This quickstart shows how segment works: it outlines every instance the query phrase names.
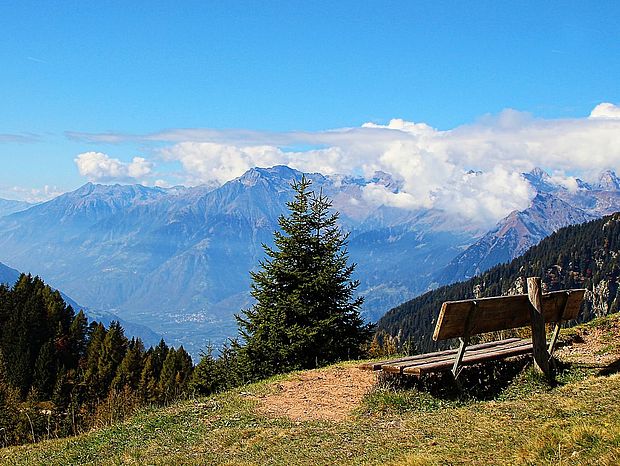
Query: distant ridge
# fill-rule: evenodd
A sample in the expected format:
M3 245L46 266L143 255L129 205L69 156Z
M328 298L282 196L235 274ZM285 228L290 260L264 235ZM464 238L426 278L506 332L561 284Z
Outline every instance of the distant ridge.
M16 282L20 275L20 272L16 270L11 268L0 262L0 284L3 284L11 286Z
M25 210L34 205L30 203L22 201L10 200L0 198L0 217L2 217L17 212Z
M428 351L438 346L430 339L442 302L447 301L473 298L475 289L483 296L492 296L525 293L525 277L542 275L545 291L575 288L588 288L580 320L586 320L618 311L620 304L620 212L609 216L582 224L562 228L508 264L499 265L469 280L442 287L424 294L388 311L377 323L377 330L405 339L412 338L420 351Z
M495 228L491 230L455 258L434 276L434 286L452 283L468 279L498 264L507 262L521 255L528 249L561 227L580 223L607 215L620 209L620 181L612 170L601 172L598 182L591 186L577 179L578 190L572 191L554 182L549 175L539 167L523 175L538 193L526 210L513 212L499 222Z

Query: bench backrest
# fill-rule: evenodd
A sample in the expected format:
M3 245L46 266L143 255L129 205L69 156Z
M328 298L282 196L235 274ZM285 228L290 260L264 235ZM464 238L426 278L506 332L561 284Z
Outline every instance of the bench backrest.
M444 302L434 332L433 341L462 337L468 337L477 334L523 327L530 324L530 304L528 295L485 298L459 301ZM542 295L542 309L545 322L549 323L575 319L578 315L585 291L584 289L551 292Z

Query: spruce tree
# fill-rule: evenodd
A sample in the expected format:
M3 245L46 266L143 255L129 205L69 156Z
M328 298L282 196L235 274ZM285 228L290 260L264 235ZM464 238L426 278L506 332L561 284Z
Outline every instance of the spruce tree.
M157 403L160 397L159 394L158 379L155 371L152 352L148 352L145 359L144 366L140 375L139 394L143 401L149 403Z
M125 356L128 345L128 341L124 334L124 330L118 321L112 321L101 346L101 351L97 363L97 369L101 386L105 392L109 390L117 370Z
M331 201L321 193L310 191L311 181L303 176L301 181L291 183L296 197L288 203L289 215L278 218L281 230L274 233L274 248L263 245L267 258L260 262L260 271L251 272L252 284L251 294L256 300L256 305L236 316L241 336L245 343L241 350L242 356L252 371L251 377L262 377L291 370L313 367L338 360L355 358L360 355L362 344L369 338L370 330L358 313L364 299L353 295L359 283L351 278L356 264L348 264L347 237L337 225L338 213L331 213Z
M137 391L139 387L141 375L144 365L144 345L140 339L132 338L124 357L120 364L112 381L112 388L120 392L126 386L133 391Z
M167 403L178 398L186 392L187 386L192 373L193 367L191 358L182 345L177 349L171 348L168 352L161 371L158 387L162 403Z

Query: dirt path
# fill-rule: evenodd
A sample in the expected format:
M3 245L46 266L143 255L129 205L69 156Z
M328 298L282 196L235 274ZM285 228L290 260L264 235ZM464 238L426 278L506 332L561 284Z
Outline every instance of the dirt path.
M321 369L304 372L287 381L276 384L277 392L262 399L259 410L267 415L275 417L288 417L296 421L319 420L329 420L340 421L345 419L358 406L365 394L369 392L374 384L376 375L369 371L364 371L354 367L343 367L338 366L325 369Z

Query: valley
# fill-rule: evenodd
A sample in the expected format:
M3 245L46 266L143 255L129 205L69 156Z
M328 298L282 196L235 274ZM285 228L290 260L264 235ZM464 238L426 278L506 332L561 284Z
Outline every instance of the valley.
M272 235L291 195L290 182L303 174L283 165L270 168L255 168L218 188L203 186L196 187L152 188L139 185L101 185L89 183L74 191L0 218L0 261L15 269L40 276L94 313L119 316L129 330L134 323L138 334L151 343L160 334L172 345L184 344L195 357L208 342L217 346L237 334L233 315L251 306L249 271L255 270L264 256L262 244L272 246ZM400 185L384 172L371 179L308 174L315 190L321 190L333 200L333 208L340 212L340 226L349 233L349 258L358 265L354 277L360 281L359 293L366 298L361 314L369 321L377 321L387 310L430 289L464 279L518 256L560 227L580 223L620 209L620 185L614 172L603 172L595 185L584 184L574 192L554 183L541 169L523 175L537 193L528 209L513 212L486 233L482 227L438 209L410 210L371 203L363 193L368 184L379 184L397 193Z

